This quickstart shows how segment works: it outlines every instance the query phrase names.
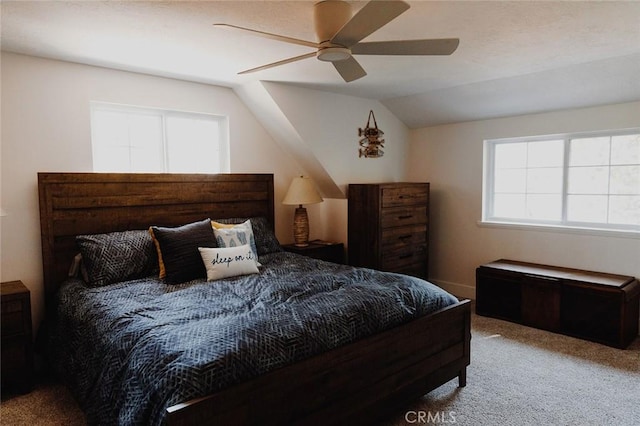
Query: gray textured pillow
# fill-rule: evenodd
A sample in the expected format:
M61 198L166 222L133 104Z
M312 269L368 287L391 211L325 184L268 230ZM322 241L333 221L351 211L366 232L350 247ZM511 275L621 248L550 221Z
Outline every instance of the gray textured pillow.
M147 230L134 230L104 234L82 235L76 236L76 242L82 255L82 261L87 271L88 285L96 287L149 276L157 272L158 264L156 251L152 240Z
M228 224L239 224L249 219L251 223L258 255L262 255L275 252L279 252L283 250L273 231L272 227L268 220L264 217L254 217L248 218L235 218L215 219L216 222Z

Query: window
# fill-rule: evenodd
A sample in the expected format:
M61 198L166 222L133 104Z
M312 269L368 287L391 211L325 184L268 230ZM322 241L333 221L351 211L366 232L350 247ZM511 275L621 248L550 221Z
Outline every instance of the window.
M594 228L640 232L640 128L626 131L493 140L485 141L485 151L483 201L483 221L558 226L577 228Z
M227 121L225 117L206 114L183 112L108 104L93 102L91 106L91 121L93 160L93 170L101 172L161 172L184 173L213 173L228 172L229 162L227 135Z

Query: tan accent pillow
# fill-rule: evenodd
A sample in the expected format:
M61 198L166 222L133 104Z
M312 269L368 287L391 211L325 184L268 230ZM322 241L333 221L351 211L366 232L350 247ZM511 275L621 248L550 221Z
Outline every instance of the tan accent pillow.
M161 279L165 278L166 274L166 271L162 256L160 245L154 234L152 226L148 229L152 239L157 252L157 254L159 265L159 278Z

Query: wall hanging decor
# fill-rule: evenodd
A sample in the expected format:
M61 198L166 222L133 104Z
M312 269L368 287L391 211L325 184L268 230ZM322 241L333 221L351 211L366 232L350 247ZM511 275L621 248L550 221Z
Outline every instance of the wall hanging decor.
M385 141L380 137L385 133L378 128L374 113L371 109L369 115L365 129L359 128L357 133L360 137L365 136L359 142L360 147L359 150L359 157L374 158L382 157L385 153L382 149ZM370 127L370 122L372 118L374 127Z

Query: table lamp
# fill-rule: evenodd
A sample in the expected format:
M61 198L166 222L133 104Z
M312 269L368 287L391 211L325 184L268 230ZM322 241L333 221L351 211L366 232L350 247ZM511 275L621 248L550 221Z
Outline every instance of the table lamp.
M298 205L295 211L294 220L294 241L296 246L304 247L309 245L308 241L309 237L309 224L307 212L303 205L319 203L323 201L312 180L307 177L301 176L293 179L282 203L286 205Z

